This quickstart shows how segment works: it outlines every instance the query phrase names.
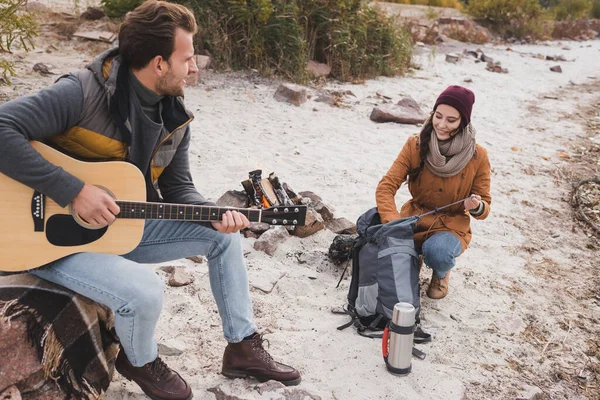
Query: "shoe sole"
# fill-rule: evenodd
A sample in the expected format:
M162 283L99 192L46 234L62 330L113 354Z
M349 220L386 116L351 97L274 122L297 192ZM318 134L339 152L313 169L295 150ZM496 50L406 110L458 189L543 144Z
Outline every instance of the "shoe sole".
M259 376L254 375L244 371L234 370L222 370L222 373L225 377L233 379L238 378L247 378L251 377L261 382L265 382L269 380ZM301 381L301 377L293 380L283 381L277 381L287 386L293 386L298 385Z
M147 396L152 400L164 400L164 398L161 398L155 397L148 393L140 386L130 377L118 371L121 376L122 376L129 381L133 382L140 387L146 396ZM189 400L193 399L193 392L192 395L186 399L184 400Z

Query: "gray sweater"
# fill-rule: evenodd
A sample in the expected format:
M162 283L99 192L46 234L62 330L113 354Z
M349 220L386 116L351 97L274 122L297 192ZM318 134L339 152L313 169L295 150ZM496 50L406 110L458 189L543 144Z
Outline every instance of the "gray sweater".
M67 131L78 123L82 111L84 99L81 82L74 76L68 76L60 79L57 83L34 94L21 97L0 105L0 138L3 144L0 148L0 172L26 185L47 195L63 207L69 204L82 188L84 183L73 175L47 161L28 144L29 140L40 140ZM189 168L188 152L190 136L189 126L184 139L178 147L176 156L162 174L158 182L164 201L172 203L213 205L201 196L193 185ZM150 120L145 113L137 117ZM137 165L141 169L147 169L147 165Z

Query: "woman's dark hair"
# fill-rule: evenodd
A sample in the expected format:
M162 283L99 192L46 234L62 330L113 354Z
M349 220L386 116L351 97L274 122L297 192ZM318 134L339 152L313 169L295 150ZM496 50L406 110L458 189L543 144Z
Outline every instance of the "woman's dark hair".
M429 151L429 144L431 139L431 135L434 134L433 121L434 111L431 115L426 121L420 133L418 142L420 158L420 166L408 172L408 181L415 181L424 167L426 158ZM456 132L462 131L466 126L465 117L464 119L461 114L461 121L458 128L457 128Z
M120 28L119 35L119 52L125 63L134 69L140 69L144 67L155 57L159 55L168 62L174 50L176 28L195 34L197 30L197 24L193 14L189 9L182 5L161 1L151 0L145 2L134 10L128 13Z

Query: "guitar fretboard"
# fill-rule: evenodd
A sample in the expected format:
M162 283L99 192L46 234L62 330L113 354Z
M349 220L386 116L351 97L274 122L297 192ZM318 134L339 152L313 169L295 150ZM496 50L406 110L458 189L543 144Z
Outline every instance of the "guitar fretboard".
M229 210L234 210L239 212L246 216L250 222L260 222L261 214L261 210L249 209L230 208L213 206L201 206L174 204L122 201L116 201L120 208L120 212L116 218L137 219L180 220L208 222L211 221L220 221L223 214Z

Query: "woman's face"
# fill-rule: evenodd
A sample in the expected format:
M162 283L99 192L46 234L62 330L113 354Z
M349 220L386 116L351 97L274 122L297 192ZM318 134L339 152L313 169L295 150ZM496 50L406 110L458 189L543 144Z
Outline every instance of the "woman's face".
M440 104L435 110L432 121L437 138L441 141L446 140L455 135L461 121L461 117L459 111L453 107L445 104Z

